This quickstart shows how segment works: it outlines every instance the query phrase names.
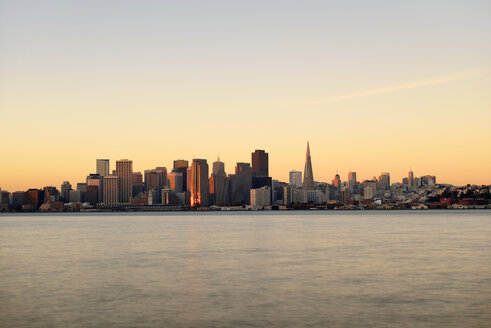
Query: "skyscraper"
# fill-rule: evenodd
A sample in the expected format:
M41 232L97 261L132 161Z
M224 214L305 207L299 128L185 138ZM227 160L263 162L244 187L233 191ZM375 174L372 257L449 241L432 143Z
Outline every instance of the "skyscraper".
M132 193L132 180L133 174L132 165L132 161L127 159L124 159L116 161L116 174L119 178L119 202L124 203L129 203L131 199Z
M293 170L289 172L289 182L290 186L292 186L296 188L301 188L302 186L302 172L300 171Z
M219 156L217 161L213 163L213 172L210 178L209 185L210 183L210 203L214 205L223 206L227 205L229 200L228 193L229 188L228 187L229 184L227 176L226 176L224 163L220 161Z
M269 170L268 166L269 166L268 160L269 156L264 150L254 150L256 151L251 154L252 172L252 177L268 177L269 175Z
M110 164L109 159L96 159L96 173L103 177L109 175L110 169Z
M132 196L135 197L144 191L143 178L141 172L133 172L132 181Z
M103 177L98 174L90 174L86 179L87 187L92 186L96 186L97 188L97 194L96 203L98 202L102 202L103 198ZM94 189L92 187L92 193ZM87 193L87 188L86 191Z
M216 175L221 174L225 174L225 167L223 162L221 162L219 157L218 156L217 161L213 162L213 167L212 174Z
M71 183L70 185L69 181L64 181L62 185L61 186L61 195L62 199L64 202L68 202L69 200L69 193L72 188Z
M168 174L167 175L169 186L169 188L173 191L178 193L182 193L183 191L183 174L179 172L172 172Z
M173 163L173 168L172 172L177 172L182 173L183 177L183 191L186 191L188 183L187 182L187 170L189 166L188 161L186 160L175 160Z
M232 205L243 205L250 204L250 190L252 186L252 178L251 167L249 163L238 162L235 169L235 174L229 175L230 187L230 201Z
M119 201L119 177L115 175L108 175L104 177L104 185L103 200L104 204L109 205L114 205L118 203Z
M304 175L303 184L302 186L303 190L314 190L314 181L312 167L310 151L309 142L307 144L306 158L305 163Z
M390 189L390 173L388 172L383 172L379 177L379 183L380 187L382 190L386 190Z
M208 165L206 159L193 159L191 170L190 196L190 200L191 206L201 207L205 207L209 206L209 185L208 174L209 170Z
M154 169L152 170L146 170L144 171L145 179L145 191L153 195L153 202L154 204L160 202L161 196L161 190L163 189L162 180L162 171L160 170Z
M350 171L348 174L348 181L350 185L356 184L357 180L357 177L356 172L354 172Z
M337 173L332 181L332 185L333 183L334 187L339 188L341 187L341 181L339 173L338 175Z
M408 173L408 184L409 186L413 186L414 182L414 174L412 170L411 169Z

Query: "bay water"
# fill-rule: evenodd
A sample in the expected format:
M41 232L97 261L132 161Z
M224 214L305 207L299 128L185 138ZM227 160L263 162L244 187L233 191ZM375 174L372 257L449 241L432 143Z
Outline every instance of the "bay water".
M112 213L0 214L0 327L491 327L491 210L447 211L427 211L307 211L235 212Z

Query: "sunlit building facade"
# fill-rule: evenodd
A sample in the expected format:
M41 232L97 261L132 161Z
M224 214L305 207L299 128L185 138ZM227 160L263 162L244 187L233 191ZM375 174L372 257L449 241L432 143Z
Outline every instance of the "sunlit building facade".
M205 207L209 206L209 183L208 176L209 170L208 165L206 159L194 159L191 166L190 183L190 205L194 207Z

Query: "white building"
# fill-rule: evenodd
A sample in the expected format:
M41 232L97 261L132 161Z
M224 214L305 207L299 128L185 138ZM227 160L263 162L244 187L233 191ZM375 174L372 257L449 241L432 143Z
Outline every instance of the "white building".
M297 171L293 170L289 172L289 182L290 186L297 188L301 188L302 186L302 173L301 171Z
M270 206L271 204L271 190L269 187L265 186L264 187L257 189L251 189L250 192L250 198L251 204L253 207L257 207Z

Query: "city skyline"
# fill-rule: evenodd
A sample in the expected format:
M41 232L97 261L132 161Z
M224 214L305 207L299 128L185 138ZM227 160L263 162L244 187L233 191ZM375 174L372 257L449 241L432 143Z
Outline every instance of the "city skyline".
M302 170L304 166L305 142L309 140L313 148L313 171L316 181L331 181L336 172L345 178L350 169L365 179L388 170L396 181L405 176L410 167L416 172L435 174L440 180L454 185L473 184L491 184L491 130L488 126L491 119L491 36L490 3L486 1L385 2L378 5L362 1L334 2L272 2L258 1L236 2L217 1L211 3L151 1L141 4L129 1L108 2L48 0L44 2L26 1L0 1L0 146L3 155L0 164L0 187L10 190L22 190L33 185L61 184L64 180L77 181L84 177L94 158L133 159L136 171L162 166L171 168L172 158L205 158L211 161L218 154L230 170L238 162L249 162L250 149L265 148L270 154L269 175L285 182L291 169Z
M64 181L69 181L74 184L78 181L83 181L88 174L100 174L101 170L111 175L116 172L118 162L122 162L130 161L132 168L132 172L137 172L141 173L151 170L156 170L140 165L133 165L133 160L110 158L104 155L105 159L96 158L96 164L92 163L93 168L87 170L80 176L71 179L67 176L74 177L73 174L63 177L58 177L59 183L48 182L37 185L32 183L20 188L7 188L9 184L0 184L1 189L10 191L23 190L43 186L60 186ZM316 178L312 181L319 182L331 183L333 178L339 174L341 181L349 181L350 174L354 173L358 177L358 181L371 180L386 172L390 173L392 182L402 182L408 175L409 171L421 176L428 175L434 175L439 177L439 183L460 186L469 184L482 185L486 185L489 183L470 183L456 184L443 180L439 175L429 171L418 171L414 169L412 165L409 165L404 173L398 172L395 174L389 169L385 169L366 174L360 174L360 172L368 172L365 170L352 167L339 170L330 170L332 175L320 180ZM282 173L280 178L272 174L269 175L274 179L285 182L290 182L290 173L293 171L301 172L302 179L305 172L306 168L316 172L315 176L325 177L325 173L315 165L315 160L310 161L310 142L307 142L307 155L303 154L303 168L296 167ZM248 160L225 162L218 155L218 160L215 162L211 159L205 158L203 159L209 161L210 168L212 164L219 162L224 165L226 174L233 174L234 168L237 163L246 163L250 164L252 169L252 157ZM187 159L174 159L152 165L157 166L156 169L163 169L167 168L169 175L176 162L187 161L190 163L197 158L191 158ZM271 162L267 159L270 152L266 153L266 173L267 171L267 165L271 166ZM23 176L29 181L35 181L35 177ZM255 153L265 151L256 149ZM47 181L46 177L41 177L43 181ZM100 168L102 162L104 167ZM89 160L93 162L94 158ZM256 154L252 152L252 156Z

